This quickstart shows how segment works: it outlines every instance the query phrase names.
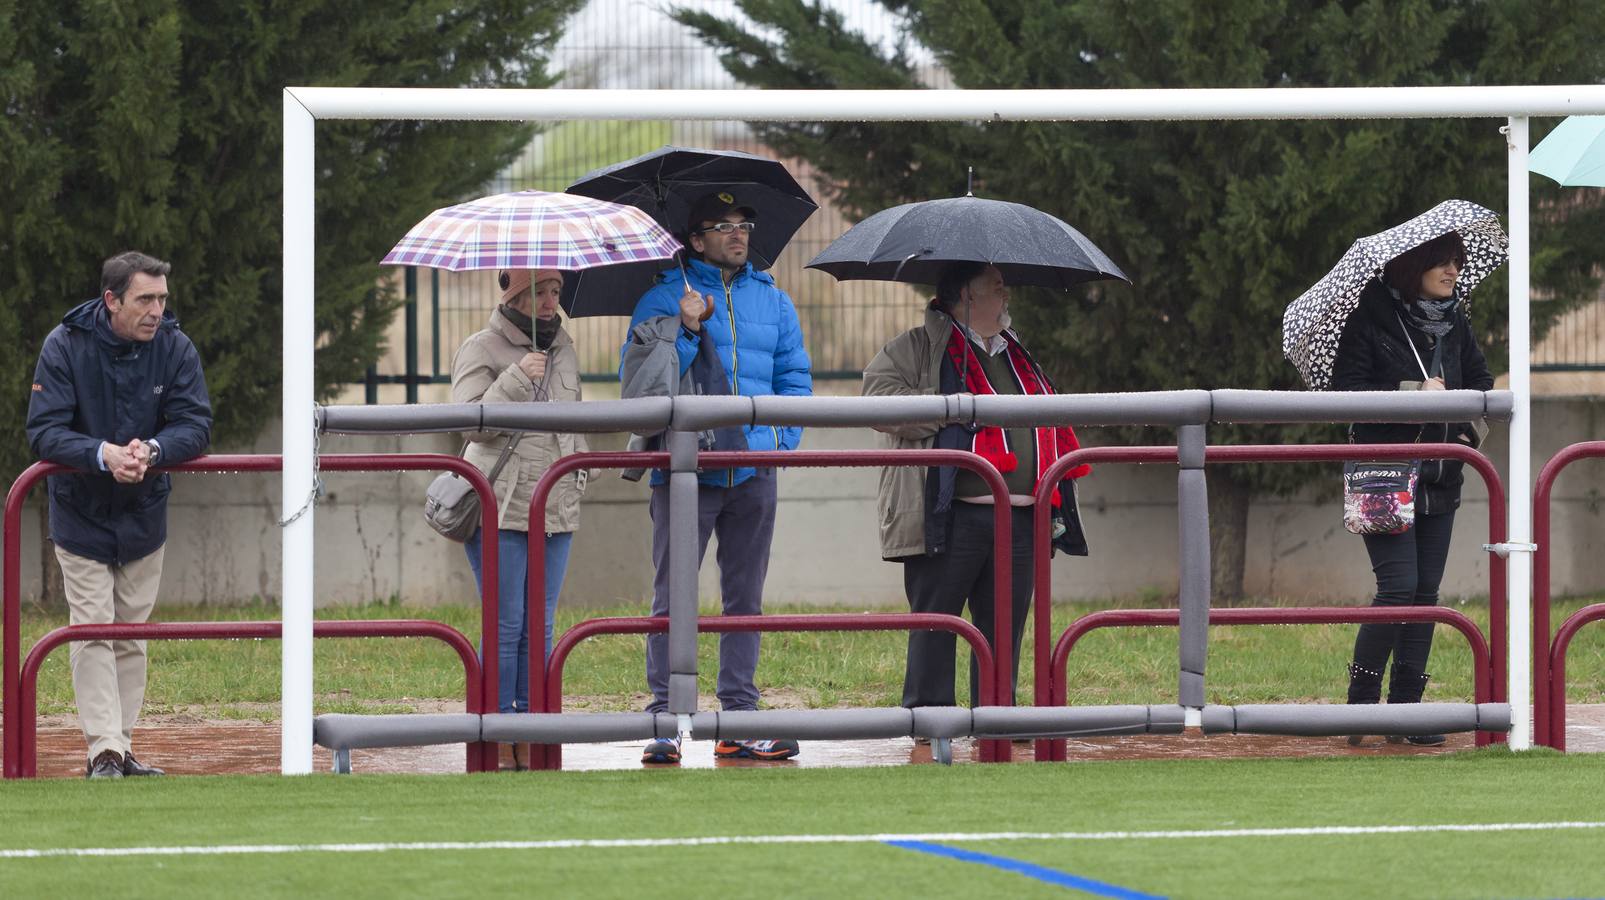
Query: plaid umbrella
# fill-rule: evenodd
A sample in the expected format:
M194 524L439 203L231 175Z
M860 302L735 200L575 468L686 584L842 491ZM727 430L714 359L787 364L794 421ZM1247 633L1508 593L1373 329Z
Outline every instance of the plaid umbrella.
M1465 200L1447 200L1399 226L1356 240L1334 268L1288 306L1284 314L1283 353L1293 363L1312 390L1328 389L1341 334L1368 281L1378 277L1389 260L1453 230L1460 234L1468 256L1454 289L1467 307L1471 290L1506 259L1508 240L1492 211Z
M545 269L575 270L672 258L682 245L648 215L634 207L567 194L530 190L493 195L436 210L415 226L381 261L381 265L421 266L456 271L495 269Z

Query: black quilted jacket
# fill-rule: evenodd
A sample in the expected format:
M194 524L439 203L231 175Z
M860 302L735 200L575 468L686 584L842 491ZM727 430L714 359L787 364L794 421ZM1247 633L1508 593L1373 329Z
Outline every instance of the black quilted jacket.
M1424 380L1421 363L1432 367L1437 339L1401 321L1401 305L1378 280L1373 280L1362 293L1358 307L1348 320L1340 340L1331 383L1332 390L1367 391L1400 390L1402 385L1413 387ZM1490 390L1494 381L1464 311L1457 310L1454 328L1445 336L1441 361L1442 375L1447 389ZM1475 447L1477 438L1469 423L1384 424L1380 423L1356 423L1350 428L1353 441L1360 443L1386 443L1459 441ZM1450 460L1427 460L1422 465L1417 513L1427 515L1458 508L1462 481L1461 462Z

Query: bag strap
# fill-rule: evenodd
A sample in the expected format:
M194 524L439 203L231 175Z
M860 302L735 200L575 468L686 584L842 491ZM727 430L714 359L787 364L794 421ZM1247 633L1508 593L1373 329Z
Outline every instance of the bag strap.
M496 463L487 474L487 479L493 483L497 478L505 466L517 445L525 434L524 432L516 432L502 451Z
M1434 377L1429 374L1428 370L1408 333L1408 330L1399 313L1395 311L1396 316L1407 344L1410 348L1426 381ZM1434 358L1434 365L1440 365L1442 346L1444 339L1439 339L1437 343L1437 351Z

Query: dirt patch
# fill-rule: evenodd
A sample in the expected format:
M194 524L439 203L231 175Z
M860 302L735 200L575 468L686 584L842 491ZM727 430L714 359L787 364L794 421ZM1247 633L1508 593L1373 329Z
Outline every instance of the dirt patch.
M279 772L280 732L277 722L214 718L201 709L166 712L143 719L135 734L135 747L142 761L166 768L171 774L263 774ZM1107 759L1415 755L1432 755L1472 748L1470 734L1451 735L1447 743L1436 748L1390 743L1374 737L1353 748L1342 738L1304 738L1256 735L1188 735L1093 738L1069 741L1067 747L1071 762ZM885 766L932 763L932 747L905 738L868 741L807 741L799 758L781 763L713 760L710 742L696 742L686 748L683 768L762 766L821 767ZM466 771L466 754L463 745L353 751L353 769L358 772L450 773ZM85 744L73 716L55 716L39 721L39 773L45 777L82 777ZM565 770L625 769L640 766L641 745L630 741L604 744L568 745L562 749ZM1605 704L1570 705L1567 743L1571 752L1605 752ZM461 701L407 701L420 712L461 712ZM959 740L953 744L955 762L975 762L977 747L973 740ZM616 709L616 698L580 698L570 698L566 708L572 711L586 710L591 702ZM1012 756L1017 763L1033 760L1033 748L1029 742L1015 742ZM315 747L314 768L326 772L332 763L329 751ZM269 720L276 716L276 705L264 704L259 708ZM785 696L777 691L772 706L784 708Z

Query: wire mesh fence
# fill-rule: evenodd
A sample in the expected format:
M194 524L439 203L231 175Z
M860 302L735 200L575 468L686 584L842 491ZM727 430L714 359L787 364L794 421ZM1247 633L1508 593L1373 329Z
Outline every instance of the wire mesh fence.
M840 282L803 266L852 223L831 204L822 176L803 160L783 159L794 176L822 205L792 240L770 273L797 304L816 378L856 379L867 361L889 338L918 322L922 299L915 287L879 282ZM591 0L571 21L553 56L553 70L562 72L559 88L740 89L705 43L673 20L657 0ZM527 189L560 191L587 172L669 144L745 151L778 158L740 122L575 121L546 123L518 159L482 190L484 194ZM386 355L374 370L372 382L423 381L448 381L452 351L485 324L499 297L493 272L452 273L417 270L412 315L397 318ZM1534 372L1605 371L1605 298L1564 314L1533 349ZM628 321L622 317L588 317L568 322L580 353L581 373L590 380L614 380ZM897 17L876 0L822 0L868 37L891 43L899 39ZM945 87L948 81L937 65L908 47L925 83ZM700 7L716 14L740 17L733 0L703 0Z
M791 241L770 272L792 298L800 316L816 378L858 378L864 365L889 338L919 322L920 292L908 285L861 281L843 282L803 266L852 224L831 204L820 174L801 159L781 159L821 206ZM691 32L672 20L660 5L640 0L592 0L571 22L554 55L553 68L562 72L560 89L739 89L713 52ZM589 171L668 145L740 150L779 159L740 122L656 122L572 121L545 123L521 156L482 192L486 194L529 189L560 191ZM422 269L414 275L416 315L398 317L385 359L375 368L376 381L404 381L412 356L418 381L447 381L452 351L484 325L499 299L494 272L453 273ZM567 323L579 351L582 375L591 380L614 379L628 322L625 317L584 317ZM832 0L831 4L867 33L893 36L895 19L875 0ZM707 8L735 13L733 2L713 2ZM407 318L416 320L408 352Z

